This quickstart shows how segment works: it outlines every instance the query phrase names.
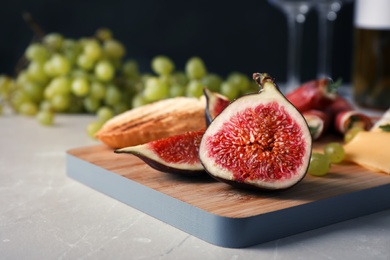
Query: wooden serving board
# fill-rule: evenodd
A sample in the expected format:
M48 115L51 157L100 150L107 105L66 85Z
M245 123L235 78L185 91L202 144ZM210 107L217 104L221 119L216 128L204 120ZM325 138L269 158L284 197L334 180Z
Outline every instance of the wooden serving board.
M234 248L245 247L265 242L323 226L390 208L390 175L372 172L353 164L333 165L329 174L323 177L315 177L308 174L303 181L289 190L277 192L265 192L242 190L230 186L224 183L218 182L207 176L202 178L184 177L160 172L152 169L135 156L127 154L115 154L113 150L103 145L77 148L67 151L67 174L72 178L186 232L215 245Z

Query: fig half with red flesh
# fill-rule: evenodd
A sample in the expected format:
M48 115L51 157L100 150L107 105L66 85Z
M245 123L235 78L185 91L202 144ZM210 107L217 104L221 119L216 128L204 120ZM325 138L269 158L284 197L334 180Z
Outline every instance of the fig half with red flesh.
M246 95L235 100L220 113L212 122L203 135L199 150L200 160L207 172L216 179L236 186L267 190L281 190L289 188L301 181L306 174L309 164L311 154L312 140L308 126L302 114L286 99L268 74L255 73L253 76L260 87L259 93Z
M206 98L206 111L205 109L206 125L208 126L214 118L218 115L230 104L230 100L228 98L221 94L210 90L208 88L204 88L203 93L204 91L204 95Z
M207 175L199 159L199 147L201 139L204 133L204 129L199 131L188 132L153 141L144 144L122 148L114 151L116 153L128 153L138 157L151 167L159 171L169 173L190 176L196 176Z

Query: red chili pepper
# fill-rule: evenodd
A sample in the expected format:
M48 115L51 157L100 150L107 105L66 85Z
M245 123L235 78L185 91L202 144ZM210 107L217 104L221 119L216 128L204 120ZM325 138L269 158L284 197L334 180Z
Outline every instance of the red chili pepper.
M286 95L287 99L302 113L302 112L314 109L319 110L323 110L335 100L337 96L337 90L340 84L338 81L334 83L331 79L327 78L322 79L309 81L303 84L298 88L294 90Z
M329 127L331 120L331 115L328 113L323 112L325 111L315 110L309 110L302 113L307 122L313 140L317 140L318 139L326 133L326 132Z

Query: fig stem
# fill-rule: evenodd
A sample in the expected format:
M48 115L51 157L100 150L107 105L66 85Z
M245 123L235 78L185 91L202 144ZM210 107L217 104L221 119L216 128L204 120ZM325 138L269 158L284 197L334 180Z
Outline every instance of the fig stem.
M261 91L263 88L265 83L268 82L274 84L274 79L267 73L260 73L256 72L258 73L253 73L253 79L259 86Z

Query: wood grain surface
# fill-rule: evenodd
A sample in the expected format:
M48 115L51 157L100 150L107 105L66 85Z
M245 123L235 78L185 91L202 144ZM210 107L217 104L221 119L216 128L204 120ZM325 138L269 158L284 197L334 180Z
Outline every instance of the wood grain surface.
M208 176L197 178L174 175L157 171L151 168L135 156L128 154L115 154L112 149L104 145L77 148L67 151L67 153L116 174L201 209L216 215L233 218L242 218L254 216L301 205L320 200L390 184L390 176L382 173L372 172L354 164L345 163L338 165L333 165L329 174L322 177L315 177L308 174L300 183L288 190L273 192L267 192L244 190L232 187L224 183L218 182ZM313 149L319 149L324 143L316 143Z

